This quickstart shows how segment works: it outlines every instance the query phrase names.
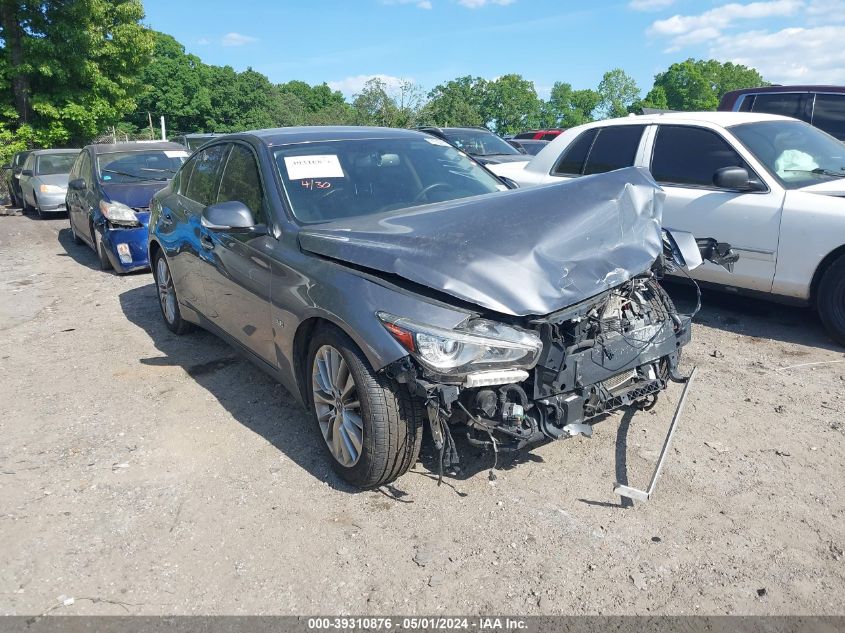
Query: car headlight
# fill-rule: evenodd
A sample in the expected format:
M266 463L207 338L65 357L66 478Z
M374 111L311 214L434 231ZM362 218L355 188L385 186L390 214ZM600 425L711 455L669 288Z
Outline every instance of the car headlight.
M46 194L61 194L66 193L66 189L63 187L47 184L42 184L39 188L40 192Z
M123 203L117 202L110 202L100 201L99 206L101 213L111 222L117 224L129 224L134 225L139 223L134 210Z
M510 368L530 369L537 363L542 347L542 342L536 333L484 319L472 319L452 330L424 324L383 312L376 313L385 327L402 346L425 367L434 373L457 378L478 370Z

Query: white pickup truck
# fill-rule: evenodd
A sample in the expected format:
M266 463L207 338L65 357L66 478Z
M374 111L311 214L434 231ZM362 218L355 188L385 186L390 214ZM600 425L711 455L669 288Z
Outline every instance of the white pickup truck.
M497 174L526 187L633 166L647 167L667 194L663 217L665 226L699 235L714 235L731 244L740 257L732 274L709 262L692 273L696 279L728 289L779 301L814 306L832 338L845 346L845 144L808 124L782 116L735 112L705 112L650 115L600 121L567 130L529 161L488 166Z

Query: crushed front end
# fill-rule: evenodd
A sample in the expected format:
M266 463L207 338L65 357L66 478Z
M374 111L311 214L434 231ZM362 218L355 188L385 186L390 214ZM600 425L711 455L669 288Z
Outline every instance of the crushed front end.
M459 460L452 436L460 427L471 444L488 446L498 451L518 450L532 443L592 433L591 422L601 415L631 405L650 407L672 378L680 379L677 372L681 348L689 341L689 317L681 316L650 271L588 300L543 317L524 319L490 332L491 340L483 352L471 352L466 358L487 353L475 367L464 365L458 374L444 364L450 354L457 356L469 345L485 348L484 342L456 340L440 333L422 331L418 324L386 314L379 315L389 331L412 351L411 356L390 368L390 373L426 401L430 426L437 447L442 451L444 468L455 467ZM492 329L487 320L471 320L463 330L469 333ZM492 337L499 338L498 348Z

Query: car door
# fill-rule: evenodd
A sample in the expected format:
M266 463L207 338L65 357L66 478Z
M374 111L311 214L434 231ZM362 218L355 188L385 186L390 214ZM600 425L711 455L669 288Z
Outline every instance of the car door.
M218 315L214 303L207 300L204 278L213 254L202 241L204 230L202 224L202 211L216 200L220 173L231 145L227 143L218 143L193 154L179 172L178 189L168 200L171 204L167 209L163 207L159 220L161 226L157 229L169 254L172 273L180 300L215 322Z
M723 135L712 129L690 125L659 125L651 154L651 171L655 179L666 191L663 219L663 226L691 232L697 237L712 237L731 244L741 256L732 273L708 261L691 273L694 278L709 282L767 292L771 291L774 276L784 192L771 190ZM760 183L764 191L742 191L721 189L714 185L714 174L718 169L737 166L747 169L752 179Z
M268 255L276 240L266 232L268 205L256 155L247 143L234 142L226 158L215 202L239 201L249 208L259 229L253 230L213 229L203 226L201 240L203 246L209 256L203 259L203 266L206 294L209 305L213 305L214 322L236 340L273 366L277 364L275 353L270 304L271 286L271 264Z
M66 198L68 208L69 218L77 235L86 240L90 240L89 224L87 220L87 210L85 198L85 189L69 188ZM87 181L90 177L90 168L91 162L89 153L83 150L74 164L69 182L75 180L85 180L87 185Z
M32 181L34 174L36 158L34 154L30 154L27 158L22 167L20 174L19 182L23 200L25 205L34 205L35 201L32 185Z

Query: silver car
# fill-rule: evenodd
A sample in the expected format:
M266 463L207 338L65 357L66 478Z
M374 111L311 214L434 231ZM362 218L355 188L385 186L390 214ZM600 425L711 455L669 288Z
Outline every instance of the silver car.
M59 150L55 149L33 151L28 157L23 167L19 181L22 195L23 207L25 212L35 211L41 219L49 214L66 212L65 198L67 190L69 172L80 150L76 149Z

